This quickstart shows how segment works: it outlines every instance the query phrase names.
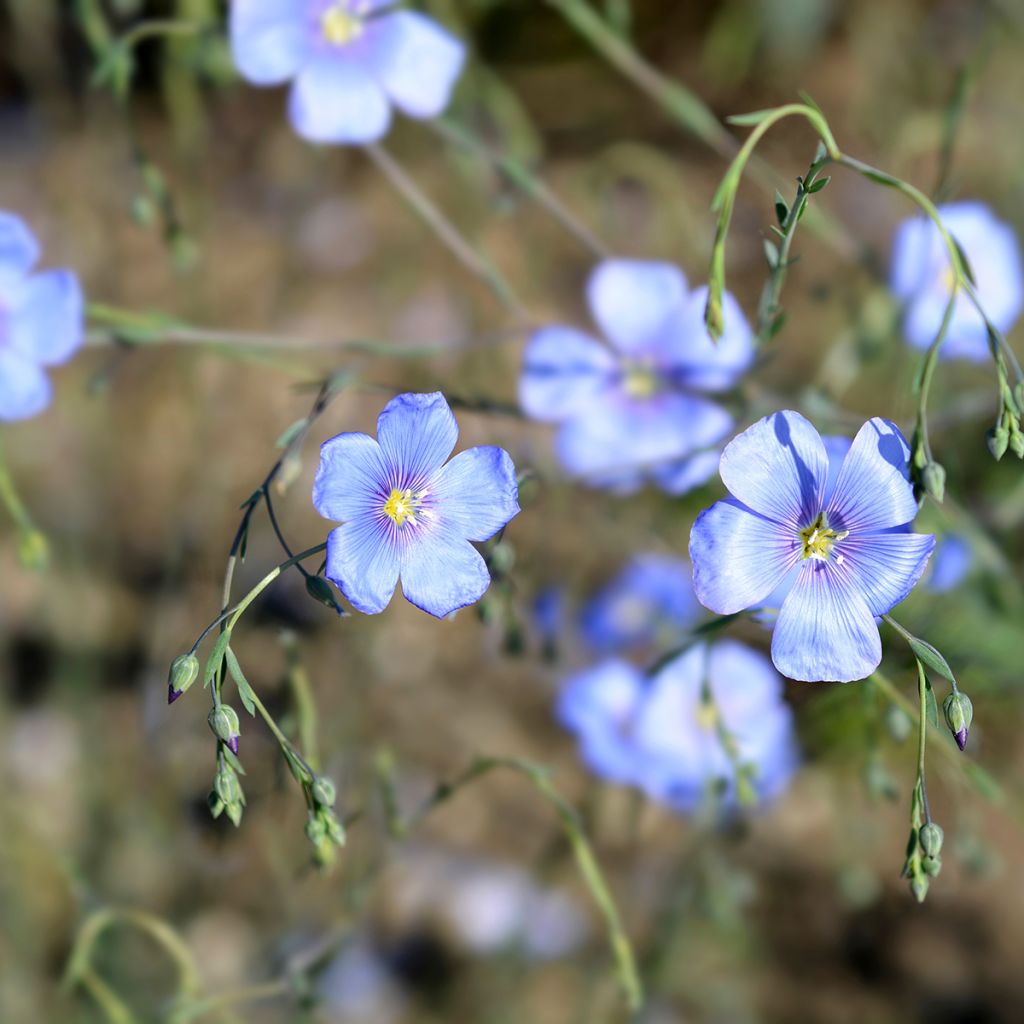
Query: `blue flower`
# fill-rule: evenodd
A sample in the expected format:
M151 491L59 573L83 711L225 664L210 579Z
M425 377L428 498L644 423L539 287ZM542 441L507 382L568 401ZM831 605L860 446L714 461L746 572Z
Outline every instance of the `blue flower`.
M65 363L81 345L83 338L83 299L77 279L69 270L53 270L31 274L40 254L38 243L24 222L15 215L0 211L0 421L12 421L32 417L46 408L51 401L52 389L44 368Z
M764 656L732 640L710 645L697 645L667 663L649 680L635 667L619 659L606 661L569 679L560 695L556 712L561 723L577 735L582 759L594 773L610 781L638 786L652 798L685 812L696 810L718 784L725 783L724 804L735 805L735 766L723 747L718 725L723 726L737 742L737 761L753 770L752 783L761 802L780 795L799 763L791 710L782 698L782 681ZM705 681L713 702L703 699Z
M231 4L230 31L234 59L243 77L257 85L277 85L293 79L289 110L295 132L312 142L362 144L380 140L389 130L392 104L412 118L431 119L444 111L465 59L464 45L431 19L411 10L395 9L392 0L236 0Z
M973 556L971 548L967 540L958 534L948 534L938 542L931 563L931 570L925 584L927 590L936 593L944 593L956 588L968 574L972 566Z
M943 222L964 252L976 278L978 298L990 319L999 330L1006 333L1018 318L1024 301L1024 276L1017 239L1011 227L995 218L987 206L974 200L945 205L937 208ZM946 249L936 225L925 217L913 217L901 223L895 234L891 270L892 293L905 302L904 333L912 345L921 349L930 346L938 333L954 279ZM984 321L967 296L962 293L957 298L948 333L940 353L943 357L983 362L991 357Z
M934 544L934 536L910 532L918 508L908 478L909 447L897 427L884 419L872 418L859 430L832 484L829 478L829 459L824 443L812 425L796 412L786 411L767 416L734 439L724 450L719 471L732 496L700 514L691 532L690 551L697 597L708 609L726 615L759 605L792 576L773 634L772 658L779 671L793 679L849 681L867 677L881 661L881 643L875 619L903 600L923 573Z
M581 629L585 640L593 650L605 654L631 647L652 644L665 634L669 634L669 639L678 639L678 634L700 616L701 610L694 596L688 564L682 559L654 553L648 553L634 557L613 581L596 594L583 609L580 618Z
M479 447L466 450L447 463L458 437L458 426L442 393L402 395L390 400L378 419L376 440L363 433L342 433L322 444L312 501L322 517L344 523L328 535L327 574L356 609L373 615L387 607L399 578L407 601L440 618L479 600L491 579L483 559L470 542L488 540L519 512L516 473L508 453L497 447Z
M636 490L648 476L669 493L679 494L702 484L714 474L719 455L714 449L733 429L733 419L723 407L699 394L729 389L753 361L752 334L735 299L725 296L725 333L716 346L707 334L703 317L707 288L688 292L684 274L668 263L610 259L596 266L586 287L590 311L609 344L605 345L571 326L548 326L533 333L526 350L519 391L521 407L534 419L562 424L556 443L557 456L569 472L593 484L622 492Z

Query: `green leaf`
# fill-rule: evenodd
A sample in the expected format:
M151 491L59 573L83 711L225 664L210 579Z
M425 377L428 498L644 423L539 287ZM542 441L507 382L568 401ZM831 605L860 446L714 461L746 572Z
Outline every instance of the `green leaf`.
M307 427L309 422L308 418L304 417L291 424L280 436L276 442L277 449L284 449L290 446L303 431Z
M768 108L744 114L730 116L726 118L727 123L739 126L755 126L761 123L765 118L774 113L776 108Z
M230 646L227 646L225 652L228 670L236 685L241 701L251 717L255 717L256 709L253 690L246 679L235 654Z
M788 207L784 199L777 189L774 198L774 206L777 219L780 227L784 224L789 212Z
M831 182L831 176L827 176L817 179L806 188L807 194L814 194L825 188Z
M763 247L766 259L770 268L774 270L778 267L779 259L779 251L776 245L768 239L763 239Z
M204 673L204 688L206 688L219 672L225 656L225 652L230 642L230 630L226 630L218 636L207 662Z
M935 695L931 684L926 679L925 694L926 715L929 723L934 727L938 728L938 712Z
M907 634L907 640L915 656L922 664L953 684L957 683L955 677L950 667L941 653L933 646L925 641Z

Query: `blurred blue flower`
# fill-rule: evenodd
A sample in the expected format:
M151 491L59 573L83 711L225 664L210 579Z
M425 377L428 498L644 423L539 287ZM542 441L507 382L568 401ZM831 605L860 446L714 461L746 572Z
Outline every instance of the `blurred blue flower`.
M363 433L342 433L322 444L312 501L322 517L344 523L328 535L327 574L357 610L374 615L387 607L399 578L407 601L439 618L479 600L491 581L487 567L470 541L484 541L504 527L518 512L516 471L508 454L498 447L469 448L447 462L458 437L458 426L442 393L401 395L391 400L379 416L376 440Z
M926 589L935 593L943 593L955 589L967 575L972 566L973 556L969 543L959 534L949 534L938 541L931 563L931 570L925 582Z
M910 532L918 508L908 478L909 447L896 426L880 418L869 420L858 432L830 488L828 452L814 427L796 412L783 411L764 418L735 438L723 452L720 470L723 481L733 496L702 512L691 531L690 549L697 598L718 614L731 614L760 604L792 576L791 588L783 601L773 633L772 658L779 671L793 679L849 681L867 677L881 661L881 643L875 619L903 600L924 572L935 537Z
M389 130L392 104L412 118L431 119L444 111L465 59L465 46L429 17L411 10L397 9L392 0L235 0L230 6L230 35L234 59L243 77L257 85L277 85L293 79L288 113L298 135L317 143L365 144L381 139Z
M582 759L594 773L610 781L636 785L651 797L685 812L696 810L717 783L726 784L722 798L727 805L736 805L735 767L722 745L719 724L735 738L739 763L753 770L752 783L761 802L781 794L799 761L791 711L782 696L783 682L764 656L730 640L710 645L698 644L664 665L651 679L626 661L608 660L569 679L560 695L556 713L562 724L577 735ZM705 681L712 701L705 701Z
M669 493L679 494L702 484L714 474L719 454L714 448L733 430L733 419L723 407L699 394L731 388L754 359L752 333L736 301L725 295L725 333L716 346L707 334L703 317L707 288L689 292L682 272L668 263L608 259L597 266L587 284L589 309L609 344L603 344L587 334L569 326L548 326L533 333L526 350L519 390L521 407L534 419L562 424L556 443L558 457L567 470L593 484L626 493L637 489L648 476Z
M12 421L32 417L47 408L53 392L45 368L65 363L82 344L84 323L83 300L77 277L68 270L52 270L31 274L40 254L38 243L24 222L15 215L0 211L0 421Z
M634 557L614 580L596 594L584 607L580 616L580 625L586 643L598 653L609 654L630 647L652 644L665 634L678 638L679 633L698 619L702 611L693 593L690 569L685 560L655 553L647 553Z
M937 209L945 226L956 240L974 272L979 300L994 325L1002 332L1009 331L1018 317L1024 302L1024 277L1018 243L1012 228L995 218L987 206L975 200L944 205ZM926 217L918 216L902 221L895 234L891 270L891 289L905 303L904 332L911 344L921 349L929 347L938 333L953 282L952 268L938 228ZM950 326L940 354L946 358L962 358L980 362L991 358L984 321L967 296L961 294L957 298Z

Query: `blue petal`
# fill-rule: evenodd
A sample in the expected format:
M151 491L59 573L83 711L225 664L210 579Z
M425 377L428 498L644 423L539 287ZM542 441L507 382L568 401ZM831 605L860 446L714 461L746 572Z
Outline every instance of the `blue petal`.
M342 522L352 520L362 515L379 511L390 492L389 467L377 441L365 434L352 432L340 434L323 443L313 490L313 504L320 515L327 519Z
M406 599L422 610L442 619L455 611L478 601L490 585L490 576L483 558L467 541L441 528L424 533L406 548L403 554L401 573L402 588Z
M400 475L395 482L409 486L418 481L425 481L441 467L454 449L458 436L458 425L442 393L434 392L425 394L407 393L398 395L387 404L378 419L377 427L378 441L386 459L393 472Z
M297 133L307 140L318 143L363 144L377 141L385 135L390 125L390 105L383 91L365 68L343 56L329 55L316 58L302 68L295 79L289 101L290 118Z
M230 36L233 58L242 76L250 82L259 85L271 85L283 83L295 75L311 53L315 26L305 6L292 0L234 0L230 5Z
M627 353L636 352L655 345L662 331L668 328L670 318L680 314L686 294L686 279L677 267L668 263L615 259L602 262L592 273L587 285L587 295L592 314L606 337L622 351Z
M376 614L384 610L390 602L399 576L402 549L393 534L386 526L369 516L362 516L335 529L328 536L326 576L336 584L351 604L358 610L367 614Z
M907 524L916 516L918 509L909 480L909 448L900 430L889 421L876 417L865 423L858 432L843 462L827 511L830 527L847 530L855 534L878 532Z
M39 259L40 252L37 240L23 220L14 214L0 211L0 280L14 280L26 274Z
M761 603L779 584L800 558L801 548L797 534L757 514L734 499L717 502L699 515L691 531L689 547L696 596L704 606L719 614L732 614Z
M591 403L597 401L615 376L617 361L609 350L582 332L569 327L550 326L533 333L525 351L522 374L519 384L520 405L528 416L542 421L557 422L586 410Z
M477 447L460 453L444 466L434 480L432 491L436 498L437 516L458 535L470 541L485 541L499 531L519 512L517 476L510 456L503 449L495 447Z
M935 536L901 531L862 536L854 534L836 546L833 555L843 558L844 563L855 580L871 612L875 615L882 615L904 600L922 575L935 544Z
M408 115L417 118L432 118L440 114L448 104L451 92L465 62L465 48L462 43L430 18L412 11L398 11L369 21L367 31L367 66L396 106Z
M925 587L930 591L936 593L944 593L954 589L959 585L971 569L973 558L972 550L967 540L957 534L949 534L939 541L931 561L931 571Z
M68 360L82 344L84 319L82 294L77 278L70 271L54 270L35 275L25 280L18 290L17 301L9 312L8 339L12 346L28 358L45 366L60 364Z
M830 500L844 460L852 445L852 440L846 437L830 435L822 438L828 457L828 473L826 485L824 491L824 499L826 503Z
M772 661L781 673L795 680L847 682L866 678L876 669L881 659L881 642L876 624L855 577L833 562L806 561L779 614L772 641Z
M708 450L680 460L667 463L655 469L652 475L658 486L667 493L676 496L686 493L708 482L718 471L720 460L720 452L716 450Z
M36 363L27 359L13 349L0 347L0 421L12 421L29 418L41 412L49 405L52 393L50 383L43 371Z
M813 520L820 509L828 471L828 457L821 439L814 427L800 414L790 411L781 411L765 417L740 434L726 446L721 459L720 470L723 483L736 498L753 510L776 521L800 529Z
M944 253L941 236L930 220L925 215L915 215L899 223L894 236L890 275L890 287L896 297L905 300L910 298L932 283L942 272Z

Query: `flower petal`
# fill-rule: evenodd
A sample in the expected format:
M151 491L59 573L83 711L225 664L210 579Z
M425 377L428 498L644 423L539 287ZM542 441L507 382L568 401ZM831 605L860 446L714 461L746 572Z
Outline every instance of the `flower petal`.
M680 460L667 463L655 469L652 475L658 486L667 493L676 496L686 493L708 482L718 471L721 456L719 450L708 450Z
M724 484L738 500L763 516L799 529L812 521L819 511L828 472L828 456L818 432L804 417L794 411L782 411L767 416L744 431L726 446L721 459L720 472Z
M842 557L873 615L885 614L907 597L924 572L935 543L934 535L898 531L865 535L852 535L834 549L834 553Z
M8 347L0 347L0 421L12 421L29 418L43 411L50 403L52 392L50 382L41 368L34 362Z
M960 534L948 534L937 544L931 564L931 571L925 588L934 593L943 593L955 589L966 576L972 567L973 555L969 542Z
M0 211L0 278L11 280L16 279L26 274L39 259L40 253L38 242L33 234L21 218L12 213Z
M425 533L408 546L403 553L401 573L402 588L406 599L422 610L442 619L457 610L477 602L490 585L491 579L483 558L468 542L444 529L437 529Z
M508 453L499 447L477 447L461 452L445 465L434 479L432 490L436 499L437 515L460 536L471 541L485 541L499 531L519 512L516 470Z
M230 5L230 40L234 61L243 77L255 85L271 85L283 83L296 74L312 50L313 28L307 11L293 0L234 0Z
M355 519L362 515L377 511L390 492L388 465L377 441L363 433L348 432L340 434L323 443L320 450L320 459L313 488L313 504L320 515L327 519L342 522Z
M64 363L82 344L84 319L82 293L76 276L67 270L52 270L27 278L18 289L17 300L9 312L8 337L11 345L28 358L45 366Z
M584 333L570 327L552 326L543 328L532 335L524 353L523 370L519 385L520 405L528 416L545 422L558 422L587 409L592 402L597 401L616 374L617 360L609 350Z
M423 481L441 467L454 449L458 436L458 425L441 391L423 394L407 393L396 396L385 406L378 419L377 427L378 441L392 473L399 474L394 485L410 486L414 482Z
M910 449L901 432L889 421L876 417L865 423L858 432L843 462L827 510L830 527L859 534L883 531L912 522L918 509L908 478Z
M587 294L591 312L607 338L623 352L630 353L656 344L660 332L667 327L669 319L680 312L686 295L686 279L673 264L649 261L613 259L604 261L592 272L587 285Z
M691 531L689 547L696 596L704 606L719 614L732 614L760 603L776 588L799 559L801 550L797 534L762 516L732 498L717 502L699 515Z
M401 554L401 547L391 530L384 524L369 516L362 516L335 529L328 535L326 576L336 584L350 603L358 610L367 614L376 614L384 610L390 602L399 577Z
M319 56L307 64L297 74L289 99L289 112L293 126L298 134L309 141L319 143L360 144L377 141L385 135L390 125L390 106L384 92L367 70L355 62L338 55Z
M367 66L396 106L409 116L416 118L432 118L440 114L448 104L451 92L465 62L465 48L463 43L431 19L417 12L400 10L380 17L368 23Z
M881 643L877 626L854 575L831 561L827 563L809 560L804 565L780 612L772 639L772 661L781 673L795 680L847 682L866 678L876 669L881 659Z

